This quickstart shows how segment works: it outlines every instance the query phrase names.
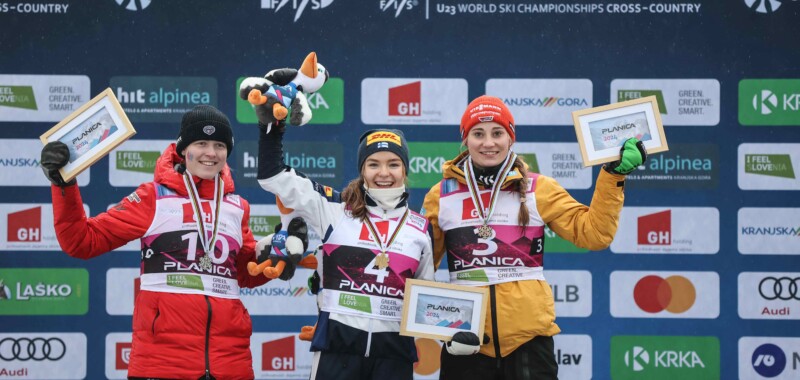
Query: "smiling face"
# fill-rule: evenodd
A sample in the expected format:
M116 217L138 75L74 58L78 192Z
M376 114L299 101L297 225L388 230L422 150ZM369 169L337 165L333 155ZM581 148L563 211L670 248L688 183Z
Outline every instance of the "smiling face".
M381 151L368 156L364 162L361 174L365 180L368 188L396 188L404 185L405 177L405 172L403 162L399 156L389 151Z
M469 131L465 143L475 166L476 165L485 168L493 167L502 164L506 158L513 143L511 137L505 129L499 124L492 122L483 122L473 126Z
M193 175L205 179L213 179L225 166L227 155L227 147L223 142L212 140L198 140L187 146L181 154L185 157L186 169Z

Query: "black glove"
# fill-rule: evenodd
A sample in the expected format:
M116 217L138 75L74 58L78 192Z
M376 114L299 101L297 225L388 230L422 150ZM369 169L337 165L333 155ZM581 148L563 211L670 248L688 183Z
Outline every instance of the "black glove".
M616 161L607 164L603 167L608 173L626 175L631 173L639 166L645 163L647 158L647 154L644 146L642 142L635 138L630 138L620 147L620 159Z
M45 175L51 183L62 188L68 186L74 185L77 181L73 178L70 182L65 182L60 174L59 169L63 168L69 161L70 154L67 145L59 141L55 141L47 144L42 148L41 155L40 164Z
M450 341L446 343L446 350L452 355L472 355L479 352L481 344L485 344L489 343L489 337L484 334L483 342L481 342L476 334L468 331L464 332L456 332Z
M320 285L321 279L317 271L314 271L307 281L308 286L311 293L315 295L318 294L321 288Z

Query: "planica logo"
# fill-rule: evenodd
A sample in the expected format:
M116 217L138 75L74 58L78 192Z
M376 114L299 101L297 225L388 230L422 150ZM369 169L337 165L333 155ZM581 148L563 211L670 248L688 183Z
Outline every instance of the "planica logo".
M656 336L613 336L611 342L611 370L613 379L639 379L670 380L680 376L683 380L693 379L700 379L719 378L719 340L714 337L678 337Z

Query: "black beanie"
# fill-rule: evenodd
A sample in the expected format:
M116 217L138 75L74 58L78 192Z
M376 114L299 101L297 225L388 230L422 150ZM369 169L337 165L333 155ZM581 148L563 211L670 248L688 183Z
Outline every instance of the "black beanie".
M232 129L228 117L220 111L214 107L209 105L198 105L185 113L182 119L180 133L177 139L176 151L181 157L184 149L194 142L200 140L209 140L218 141L226 144L228 157L232 153L234 142Z
M360 172L367 157L377 152L384 151L388 151L394 153L400 157L405 167L405 171L408 176L409 170L409 152L407 143L403 134L400 130L390 129L378 129L367 131L360 137L358 151L358 170Z

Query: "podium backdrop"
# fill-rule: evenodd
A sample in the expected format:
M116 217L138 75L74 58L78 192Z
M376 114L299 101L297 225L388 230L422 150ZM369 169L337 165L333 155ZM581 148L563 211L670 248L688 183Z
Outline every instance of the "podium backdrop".
M323 90L309 98L315 114L312 124L287 131L286 161L319 182L339 189L356 175L356 140L366 129L391 127L403 130L409 142L411 203L417 211L428 188L441 178L440 164L461 150L457 125L468 100L486 93L501 97L516 116L518 141L513 147L536 171L556 178L579 201L589 204L599 167L583 168L571 117L571 111L652 95L658 98L670 151L652 156L643 169L629 176L619 230L611 248L593 253L577 248L547 230L545 275L552 287L561 333L556 339L556 353L563 379L800 379L800 109L800 0L517 1L504 3L475 0L261 0L217 1L85 0L7 1L0 4L0 379L125 379L140 255L137 241L88 262L74 259L61 252L54 235L49 185L40 171L38 136L107 87L113 90L139 133L78 177L86 209L93 215L106 210L151 177L156 157L176 137L182 112L198 104L213 104L229 115L234 125L236 147L228 162L234 172L238 192L252 203L251 227L259 237L269 233L279 218L274 198L256 186L257 128L252 108L236 97L239 81L275 68L299 66L306 54L313 50L332 75ZM301 326L315 323L316 306L305 282L307 270L288 281L241 292L253 320L252 352L257 379L307 379L311 360L308 344L295 338ZM438 342L420 339L417 378L437 378Z

